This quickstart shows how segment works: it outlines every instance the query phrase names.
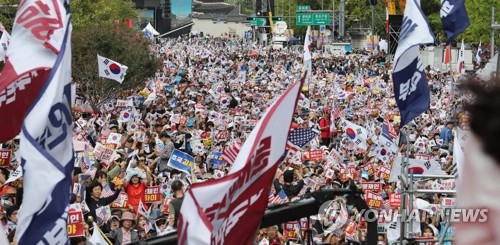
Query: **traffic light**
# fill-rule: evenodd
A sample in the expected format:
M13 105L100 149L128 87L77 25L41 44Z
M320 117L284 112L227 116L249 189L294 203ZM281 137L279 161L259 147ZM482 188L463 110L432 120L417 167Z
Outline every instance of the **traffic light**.
M366 0L366 4L367 6L372 5L377 5L377 0Z

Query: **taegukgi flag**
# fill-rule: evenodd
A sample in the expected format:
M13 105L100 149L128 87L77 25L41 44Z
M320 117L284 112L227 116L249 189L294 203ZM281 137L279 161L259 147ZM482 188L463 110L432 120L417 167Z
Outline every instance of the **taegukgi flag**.
M360 126L342 118L341 123L344 133L349 139L351 141L359 148L366 150L367 150L368 146L366 141L369 137L368 132L368 130Z
M420 44L434 43L434 36L420 8L420 0L409 0L406 4L402 26L400 34L399 41L395 56L395 65L393 75L394 89L395 97L401 116L400 127L405 125L425 111L429 109L430 99L430 93L424 70L424 66L420 57L419 50Z
M128 67L110 59L97 55L98 60L98 64L99 76L105 78L111 79L116 81L120 83L122 83L124 80Z
M269 190L277 168L282 159L292 118L298 98L305 76L300 80L291 85L270 107L251 133L241 149L233 165L229 175L209 182L197 183L191 186L184 198L178 223L178 244L253 244L254 233L258 228L267 205Z
M30 45L48 47L52 44L51 48L46 50L39 48L21 61L28 63L36 70L40 64L48 66L48 63L35 63L44 60L37 56L45 56L49 53L53 52L55 58L43 81L36 81L41 83L40 90L36 92L35 100L30 106L24 121L20 137L20 160L23 167L24 187L23 201L19 211L16 232L17 244L68 244L67 220L74 162L72 139L71 88L71 26L69 18L69 3L64 0L27 0L20 3L14 28L12 42L7 54L12 66L18 61ZM40 30L38 24L30 28L30 23L40 23L49 30ZM29 65L20 65L25 68ZM20 18L21 15L27 19Z

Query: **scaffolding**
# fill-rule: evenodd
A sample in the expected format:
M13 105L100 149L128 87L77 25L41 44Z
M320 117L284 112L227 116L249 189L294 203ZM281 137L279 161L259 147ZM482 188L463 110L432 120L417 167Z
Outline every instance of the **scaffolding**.
M401 219L397 221L401 222L400 229L401 227L400 233L399 244L406 244L411 241L416 243L439 242L436 244L441 244L444 242L453 242L450 240L445 240L446 234L450 226L450 215L446 216L445 227L441 237L437 239L421 240L415 240L415 235L413 232L413 216L412 219L408 219L409 214L414 208L415 194L441 194L456 195L456 190L439 190L415 189L414 183L416 179L432 179L436 180L441 179L455 179L455 175L438 175L414 174L413 172L409 173L409 155L408 157L409 146L406 146L406 150L403 157L401 172L399 178L402 187L401 198Z

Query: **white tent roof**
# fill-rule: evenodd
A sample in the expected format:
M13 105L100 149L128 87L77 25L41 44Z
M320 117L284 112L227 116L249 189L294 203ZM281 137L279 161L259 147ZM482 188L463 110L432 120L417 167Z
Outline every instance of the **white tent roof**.
M160 33L155 30L153 26L149 23L148 24L143 30L143 32L147 30L152 33L152 34L156 36L160 34Z

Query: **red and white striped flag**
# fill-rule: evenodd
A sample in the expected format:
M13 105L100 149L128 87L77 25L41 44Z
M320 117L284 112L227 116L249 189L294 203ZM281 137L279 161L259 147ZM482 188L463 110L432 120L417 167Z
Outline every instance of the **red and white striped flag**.
M232 165L234 162L239 152L241 147L240 143L236 142L233 143L233 144L227 147L226 147L222 153L222 160L227 163Z
M268 199L268 205L275 204L284 204L289 202L289 200L286 194L282 188L281 191L275 195L271 193Z
M104 186L102 191L100 199L101 198L105 198L111 196L115 193L110 187L108 183L107 185Z

